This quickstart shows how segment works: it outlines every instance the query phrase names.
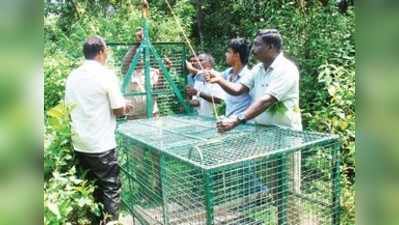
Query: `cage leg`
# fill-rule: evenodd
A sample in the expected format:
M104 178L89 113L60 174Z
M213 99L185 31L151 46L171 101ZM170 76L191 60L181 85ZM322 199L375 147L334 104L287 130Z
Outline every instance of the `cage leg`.
M295 152L294 152L289 156L290 168L289 180L292 180L292 187L290 186L288 191L290 194L294 194L296 196L300 196L301 194L302 176L301 178L302 170L301 166L302 160L302 153L301 151L297 151ZM301 200L302 199L295 197L288 199L288 203L287 203L289 207L288 214L288 224L303 224L302 222L302 218L303 216L301 210L303 210Z
M335 225L339 225L340 223L340 147L339 145L335 145L332 150L332 202L332 224Z
M207 225L213 225L214 223L214 205L212 189L212 183L211 185L212 180L211 175L209 171L205 171L204 173L203 171L203 179L205 194L206 216L207 214Z
M160 154L159 159L159 176L160 182L159 182L161 193L160 193L162 201L163 217L163 221L164 225L166 225L169 223L168 220L168 211L167 198L165 186L165 179L167 175L166 172L166 165L165 161L166 161L164 154Z
M287 197L288 181L287 160L288 160L286 155L282 154L281 156L278 156L277 163L277 171L276 169L278 182L277 204L278 202L277 208L278 216L277 221L278 219L278 225L283 225L287 224L287 213L288 201Z

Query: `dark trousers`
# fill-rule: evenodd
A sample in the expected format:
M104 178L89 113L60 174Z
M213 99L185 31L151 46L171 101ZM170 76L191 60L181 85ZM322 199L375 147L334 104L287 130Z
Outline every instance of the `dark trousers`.
M75 151L80 166L83 170L87 170L87 178L95 181L97 187L94 193L94 198L99 202L103 204L105 213L110 215L112 220L116 220L118 217L118 213L120 202L120 195L121 183L119 177L119 167L116 153L115 149L112 149L103 153L83 153Z

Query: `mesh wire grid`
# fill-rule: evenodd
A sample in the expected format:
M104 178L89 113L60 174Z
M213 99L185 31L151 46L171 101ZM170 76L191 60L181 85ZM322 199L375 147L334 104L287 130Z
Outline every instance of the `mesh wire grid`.
M159 119L150 119L130 121L122 124L118 127L121 165L123 173L123 203L139 224L299 224L304 225L339 224L339 145L335 136L311 132L301 132L272 127L241 126L234 130L223 135L216 134L215 121L211 119L191 116L166 116Z
M150 45L156 52L157 56L162 56L161 61L158 61L155 55L151 51L149 54L150 75L152 79L150 79L151 93L153 105L151 106L158 109L157 112L160 116L171 114L180 113L184 112L183 102L176 97L176 92L180 92L183 97L183 93L179 91L184 89L186 76L185 63L187 52L186 46L182 43L154 43ZM144 78L144 62L145 52L144 50L137 53L138 55L138 64L134 67L132 67L132 79L130 84L123 88L123 92L126 98L131 100L137 105L143 105L143 109L135 113L134 117L140 118L144 118L146 105L146 94L148 90L145 89ZM113 51L112 64L119 73L122 81L124 80L127 74L121 74L121 63L125 55L129 50L133 46L124 44L112 43L110 45ZM163 72L160 64L165 64L164 59L168 58L172 62L172 67L168 71L167 75ZM176 87L176 89L172 87L172 82ZM166 78L170 76L170 81ZM135 81L139 81L137 86Z
M273 155L281 152L290 151L315 145L333 142L337 140L336 136L312 132L303 132L275 127L268 127L248 125L238 127L222 135L216 131L215 122L213 119L195 116L174 115L176 116L165 116L160 118L129 121L120 125L117 131L126 137L137 141L151 148L156 149L183 160L188 161L201 167L207 169L240 161Z

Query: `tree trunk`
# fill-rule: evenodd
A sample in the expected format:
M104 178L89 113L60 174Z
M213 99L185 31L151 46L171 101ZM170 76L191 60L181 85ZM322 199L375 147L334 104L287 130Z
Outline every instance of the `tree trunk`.
M204 48L204 36L203 29L204 17L204 13L202 9L203 1L204 0L196 0L196 4L197 14L196 16L197 24L198 35L200 44L200 49L203 50Z

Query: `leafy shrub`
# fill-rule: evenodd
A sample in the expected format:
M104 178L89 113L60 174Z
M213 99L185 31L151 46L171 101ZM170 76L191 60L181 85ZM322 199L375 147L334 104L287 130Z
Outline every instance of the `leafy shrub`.
M95 202L92 194L95 187L86 181L87 180L77 178L75 166L65 173L60 173L56 171L52 173L52 177L44 184L44 224L52 225L77 224L82 225L91 224L94 219L94 216L99 216L101 211L99 204Z
M44 170L45 180L48 180L53 172L57 171L61 173L67 172L73 165L73 154L74 154L71 143L71 135L70 124L67 107L61 103L47 112L48 117L47 122L45 141L44 156Z
M74 165L74 154L71 143L70 123L68 113L69 109L64 104L60 104L48 111L47 127L44 152L44 175L45 179L44 188L44 222L46 225L67 224L90 224L94 217L100 215L100 205L94 201L93 194L95 187L92 183L90 183L82 177L77 175L77 171Z

